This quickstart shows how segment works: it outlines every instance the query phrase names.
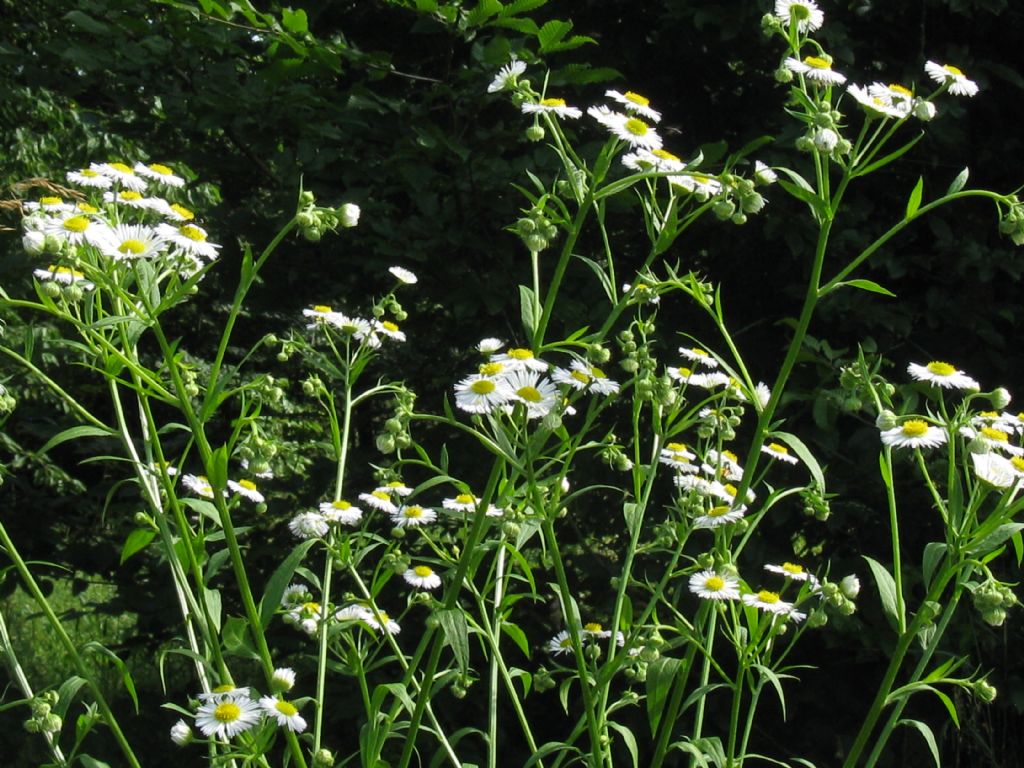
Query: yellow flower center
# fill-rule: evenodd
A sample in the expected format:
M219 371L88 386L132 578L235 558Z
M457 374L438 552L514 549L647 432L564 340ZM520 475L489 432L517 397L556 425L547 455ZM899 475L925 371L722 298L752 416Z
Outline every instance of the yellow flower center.
M287 717L292 717L297 714L297 708L289 702L282 700L277 700L274 705L276 710Z
M84 202L79 202L76 207L80 212L87 214L93 214L98 213L99 209L92 205L88 203Z
M683 452L687 451L687 447L684 443L671 442L666 445L667 449L673 452Z
M134 175L134 172L132 168L123 163L116 162L110 164L110 168L111 168L123 174L130 175Z
M705 174L700 173L696 173L692 175L694 180L695 181L702 184L706 184L713 178Z
M1013 456L1010 460L1015 469L1021 472L1024 472L1024 458Z
M335 509L343 511L350 509L352 505L348 501L342 500L336 500L331 503L331 506Z
M138 192L130 190L125 190L127 191L123 191L119 194L119 198L124 201L137 201L142 199L142 195Z
M624 123L624 127L627 132L635 136L641 137L645 135L649 132L649 128L646 123L636 118L630 118Z
M912 98L913 94L910 90L903 86L898 84L890 84L888 87L891 92L902 97L908 98Z
M314 305L312 309L314 312L321 313L328 313L332 312L332 308L327 305Z
M726 505L721 505L711 508L707 513L709 517L715 518L723 516L729 513L730 507Z
M194 219L195 214L190 210L179 204L173 203L169 207L183 219L188 220Z
M402 514L406 517L415 519L422 516L424 511L421 507L413 505L405 508Z
M378 499L390 502L390 496L387 492L379 490L375 490L370 495Z
M82 169L79 173L83 176L89 178L94 178L99 176L98 172L88 169Z
M921 420L912 419L905 422L902 426L902 432L903 436L911 438L921 437L927 433L929 428L927 423Z
M252 491L258 490L256 484L250 480L243 479L238 482L239 486L247 490Z
M800 575L804 573L803 567L799 565L787 562L782 565L782 568L786 573L796 575Z
M722 452L722 456L729 460L733 462L738 462L738 456L730 450L725 450Z
M136 255L143 253L147 248L144 243L136 239L129 239L122 242L117 249L121 254L128 254L130 253Z
M631 91L627 91L624 95L625 99L633 103L643 107L649 106L650 102L646 97Z
M45 196L40 198L40 205L60 205L64 202L61 197L53 196Z
M207 239L207 235L203 231L196 227L188 225L186 225L179 228L179 232L184 236L194 241L201 242L205 241Z
M580 371L575 371L575 370L571 372L571 377L585 385L590 383L591 377L584 373Z
M731 484L726 484L724 486L724 490L730 497L735 497L737 492L737 488Z
M662 149L652 150L652 154L661 159L676 162L682 162L680 158L672 153Z
M239 719L241 715L241 708L236 704L232 702L223 702L216 707L213 713L214 718L221 723L231 723Z
M585 631L594 633L603 632L603 627L600 623L593 622L585 624L584 629Z
M538 403L542 401L542 395L537 388L530 386L524 386L517 390L516 393L521 399L531 403Z
M168 167L164 165L160 164L151 164L147 167L155 173L168 176L173 175L172 170Z
M49 265L48 269L51 273L56 274L68 275L77 279L84 279L84 274L78 271L62 266Z
M430 576L433 574L433 570L429 566L423 565L417 565L413 570L416 575L421 578L425 578Z
M531 350L518 348L508 350L508 355L510 358L521 361L533 359L534 356Z
M689 378L692 374L692 370L688 368L682 367L678 368L678 372L679 376L683 378Z
M779 454L788 455L789 451L786 447L780 444L774 442L767 445L768 449Z
M979 413L980 417L988 419L995 419L999 416L998 412L994 411L984 411Z
M1008 441L1009 433L990 427L985 426L979 431L983 436L993 441L1006 443Z
M393 333L399 331L399 326L391 321L382 321L381 326L386 330Z
M498 374L505 368L502 362L492 362L490 363L482 364L479 369L480 374L486 376L493 376Z
M937 361L931 361L926 367L929 372L938 376L952 376L956 371L955 367L948 363Z
M590 374L593 378L598 379L606 379L607 377L603 370L595 366L590 366Z
M564 99L558 98L546 98L540 101L540 105L544 107L556 108L561 107L565 107L566 103Z
M215 687L212 692L216 694L227 693L234 690L235 686L232 684L223 684Z
M724 588L726 582L719 576L715 575L707 578L704 583L705 588L711 591L718 591Z
M460 504L475 504L476 502L475 498L472 495L463 493L464 494L459 494L455 497L455 501Z
M757 597L760 602L767 604L774 604L780 601L780 596L776 593L765 590L762 590L757 593Z
M480 395L486 395L492 393L496 388L496 384L492 381L485 379L479 379L472 383L469 388L472 393Z
M62 225L65 230L76 233L84 232L88 227L90 223L86 217L82 216L75 216L64 220Z
M315 602L307 602L302 604L301 608L307 613L313 615L319 615L321 607L319 603Z
M944 68L947 72L956 77L963 77L964 73L958 68L952 65L944 65L943 69Z
M830 62L820 57L812 56L806 56L803 63L815 69L830 70L831 66Z

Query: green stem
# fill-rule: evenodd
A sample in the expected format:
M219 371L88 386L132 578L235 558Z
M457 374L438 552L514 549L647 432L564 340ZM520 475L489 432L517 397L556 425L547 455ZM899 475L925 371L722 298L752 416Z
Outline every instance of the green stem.
M897 629L899 634L906 633L906 621L901 562L901 551L898 516L894 485L892 475L891 446L886 445L883 452L887 476L885 482L890 523L892 555L893 561L893 575L895 586L896 599Z

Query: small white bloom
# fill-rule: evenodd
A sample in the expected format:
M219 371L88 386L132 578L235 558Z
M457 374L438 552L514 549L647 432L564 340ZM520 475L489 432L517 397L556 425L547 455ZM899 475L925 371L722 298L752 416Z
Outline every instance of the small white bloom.
M630 115L625 115L614 112L603 116L602 122L609 131L619 139L629 144L631 148L652 151L662 148L662 140L659 134L653 128L640 118Z
M804 616L795 610L793 604L782 600L778 594L764 589L756 593L743 595L742 600L747 605L769 613L786 617L798 621Z
M184 720L180 719L170 728L170 737L173 743L179 746L184 746L190 743L193 739L193 733L189 725Z
M783 23L787 28L795 21L799 32L804 34L818 30L824 22L824 15L813 0L776 0L774 12L777 19Z
M763 568L770 572L782 575L791 580L796 581L805 581L814 584L818 583L816 577L801 566L790 562L785 562L781 565L767 564Z
M977 477L987 483L999 489L1006 489L1020 483L1020 474L1009 459L993 452L988 453L970 453Z
M179 226L168 224L158 224L157 231L160 236L176 246L185 253L212 260L217 258L220 245L208 242L207 233L203 228L193 224L186 224Z
M404 580L410 585L420 589L435 589L441 585L441 578L429 566L423 565L419 565L408 568L403 574Z
M754 175L754 179L757 184L768 185L776 182L778 178L776 172L770 167L759 160L755 162Z
M972 97L977 94L979 89L976 83L968 78L960 69L951 65L942 65L932 61L927 61L925 65L925 71L933 80L940 84L949 84L949 92L955 95L962 95Z
M787 463L794 464L798 464L798 459L789 453L789 449L785 446L775 442L761 446L761 452L769 456L774 459Z
M290 690L294 687L296 679L296 672L291 668L278 668L274 670L271 680L271 687L276 692L285 692Z
M525 102L521 108L522 112L526 114L538 114L542 113L555 115L562 118L579 119L582 115L581 110L577 108L568 106L563 98L546 98L537 103Z
M622 160L623 165L633 170L644 172L671 173L678 173L686 169L686 164L676 155L663 149L648 150L641 148L633 152L623 155Z
M522 348L511 348L507 352L491 357L491 363L499 363L503 364L497 371L488 372L490 376L500 372L510 373L517 370L529 370L541 372L548 370L548 363L536 358L531 350Z
M883 444L895 447L926 448L936 447L946 442L947 438L946 431L938 427L931 425L920 419L910 419L891 429L883 430L880 435Z
M328 522L325 516L317 512L310 511L297 514L289 523L289 529L295 536L302 539L321 538L325 537L329 530Z
M705 570L691 575L689 582L689 590L702 599L717 600L740 600L739 580L732 576L719 574L712 570Z
M816 56L808 56L801 60L791 57L787 58L784 63L785 67L795 73L800 74L813 83L825 85L839 85L846 81L845 76L832 70L830 60Z
M387 491L379 490L374 490L373 492L359 494L359 500L367 504L370 508L385 512L389 514L393 514L397 512L398 508L391 499L391 495Z
M135 173L134 169L123 163L115 162L113 163L94 163L90 164L89 170L106 177L124 189L140 192L144 191L147 186L146 181Z
M373 331L385 337L396 341L403 342L406 340L405 334L396 323L386 320L381 321L374 321Z
M917 380L927 382L937 387L977 391L980 387L977 381L948 363L937 361L933 361L925 365L912 363L907 366L908 373Z
M487 93L495 93L506 90L511 90L516 87L518 78L526 71L527 66L526 62L513 58L510 62L501 68L487 88Z
M417 505L404 505L391 514L392 521L398 528L411 527L418 527L432 522L436 520L437 514L435 510Z
M41 281L51 281L60 283L64 285L77 285L86 291L93 290L95 286L92 282L86 280L83 273L77 271L63 266L51 265L46 269L37 269L33 271L34 276Z
M505 382L511 394L510 400L525 405L527 419L542 418L558 406L560 399L559 393L552 381L541 376L538 372L530 370L516 370L509 375Z
M184 474L181 478L182 485L187 489L199 496L210 499L214 498L214 490L207 477L200 475Z
M847 599L853 600L858 596L861 588L861 584L859 579L854 573L846 576L840 581L839 586L842 593Z
M625 107L628 112L638 114L656 123L661 121L661 117L660 113L651 108L649 99L637 93L630 91L623 93L613 90L608 90L605 95Z
M347 501L341 499L327 502L322 502L319 506L320 512L329 523L336 523L344 525L355 525L362 519L362 510L358 507L353 505Z
M260 697L259 704L266 715L280 726L299 734L306 729L307 723L298 713L297 708L290 702L270 696Z
M694 519L694 527L712 529L720 526L738 521L743 518L746 510L746 506L738 506L734 507L727 504L712 507L704 514L699 516Z
M568 631L562 630L553 637L548 643L546 647L549 653L553 655L562 655L571 653L573 649L570 635Z
M362 211L358 205L351 203L345 203L340 206L337 211L339 218L340 225L344 228L352 228L357 226Z
M456 406L462 410L472 413L491 413L498 407L504 405L513 397L504 380L484 375L473 375L462 380L455 387Z
M418 282L418 278L414 273L409 270L399 266L394 266L389 268L389 272L401 282L401 283L409 285L415 284Z
M81 170L68 172L65 176L69 182L82 186L101 189L107 189L111 187L113 183L111 178L101 174L94 170L88 169L79 169Z
M256 485L253 481L247 479L243 479L238 481L228 480L227 483L229 489L240 495L244 498L255 503L263 503L265 499L262 493L259 492Z
M504 342L499 339L491 337L488 337L481 340L477 345L477 349L481 354L490 355L498 351L504 346Z
M172 169L165 165L155 163L147 165L140 163L136 163L133 169L134 173L147 179L153 180L171 187L180 188L185 185L185 180L181 177L173 173Z
M552 378L556 383L566 384L575 389L581 391L585 390L604 395L616 394L619 390L619 384L608 378L602 369L579 360L573 360L569 370L557 368L552 372Z
M165 239L156 231L149 227L142 225L118 224L97 236L94 244L100 249L103 254L117 261L122 261L151 258L166 249Z
M215 736L222 740L227 740L251 728L258 723L261 715L260 707L250 699L242 697L230 697L219 702L209 702L202 705L196 712L195 725L208 737Z

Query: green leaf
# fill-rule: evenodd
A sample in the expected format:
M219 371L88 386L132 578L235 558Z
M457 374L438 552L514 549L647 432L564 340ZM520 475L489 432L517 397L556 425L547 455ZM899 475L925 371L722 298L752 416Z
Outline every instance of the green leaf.
M307 34L309 30L308 25L308 19L306 11L302 9L294 10L290 8L283 8L281 22L283 27L289 32L294 35L302 36Z
M533 289L521 284L519 287L520 294L521 312L521 319L527 338L533 338L538 319L536 315L536 306Z
M83 678L76 675L73 675L63 682L58 689L58 701L52 711L65 720L70 706L78 692L82 687L87 685L87 681Z
M104 656L110 659L118 669L121 675L125 688L131 699L135 709L135 713L139 714L139 703L134 680L126 664L112 651L100 643L95 641L86 642L82 647L82 651L88 653L93 653Z
M573 26L571 22L562 20L551 20L543 25L537 35L537 38L540 45L540 53L548 53L552 47L561 42L571 30Z
M316 540L310 539L299 543L277 568L268 580L259 606L260 622L263 629L267 629L281 601L282 596L296 569Z
M895 581L893 577L881 563L866 555L862 557L867 561L876 582L879 592L883 609L894 629L905 625L905 617L899 615L897 609L897 594Z
M821 489L825 489L825 483L823 471L813 454L799 438L791 433L776 431L772 435L788 445L802 462L804 463L816 484Z
M443 631L448 644L451 648L462 674L468 672L469 660L468 629L465 617L460 609L447 609L434 613Z
M798 184L790 182L780 178L777 183L788 193L793 197L806 203L811 209L816 218L820 220L826 218L826 206L817 194L812 190ZM787 169L779 169L785 172Z
M879 454L879 462L880 472L885 486L889 489L893 489L893 484L890 464L889 459L888 451L884 451Z
M98 427L86 425L74 427L64 430L51 438L37 453L44 454L53 448L65 442L86 437L112 437L116 434L109 430Z
M934 734L928 725L921 721L913 719L902 719L897 722L897 725L903 725L915 728L921 735L924 739L928 747L937 768L941 768L941 758L937 743Z
M128 559L142 550L155 538L156 532L151 529L136 529L128 536L122 548L120 559L120 564L124 564Z
M631 536L635 536L636 530L642 519L643 515L643 507L635 503L623 503L623 512L628 530Z
M228 450L225 444L213 451L208 468L208 481L215 491L222 491L227 488L228 470Z
M220 632L222 613L222 603L220 590L212 589L203 586L202 589L210 619L213 628L216 632Z
M502 631L512 639L527 658L530 658L530 644L526 635L518 625L508 622L501 622L500 626Z
M855 279L838 283L833 287L849 286L870 292L876 293L895 298L895 294L874 281L866 279Z
M923 177L919 177L919 179L912 191L906 208L905 218L909 220L914 216L919 209L923 193Z
M969 177L969 168L965 167L951 183L945 194L950 195L955 194L963 189Z
M1007 523L997 527L995 530L982 537L967 548L966 553L977 556L982 556L996 549L1006 541L1024 529L1024 523Z
M233 616L227 618L223 625L222 639L225 650L232 655L257 660L261 659L252 643L247 622L241 617Z
M85 32L98 36L107 36L110 30L108 25L98 21L84 12L77 10L72 10L65 14L62 18Z
M622 737L631 756L633 768L638 768L639 762L639 751L635 736L629 728L612 720L607 721L608 726L616 731Z
M477 5L466 17L465 22L468 29L482 25L490 18L502 12L503 8L502 3L497 0L480 0Z
M84 768L112 768L109 764L83 753L77 756L77 758Z
M866 175L894 161L910 150L925 135L922 131L919 135L898 149L875 161L862 169L857 169L851 176L855 178Z
M682 665L682 660L665 656L662 656L649 664L646 679L646 699L648 719L651 729L652 736L656 735L659 724L663 715L667 698L673 682L676 678Z
M933 576L937 567L947 550L947 545L942 542L929 542L924 549L922 567L922 577L924 584L926 590L930 588Z

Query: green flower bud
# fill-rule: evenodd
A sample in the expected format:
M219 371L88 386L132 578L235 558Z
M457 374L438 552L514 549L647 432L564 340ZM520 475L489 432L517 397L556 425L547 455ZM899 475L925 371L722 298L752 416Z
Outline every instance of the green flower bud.
M61 284L55 281L47 280L41 284L41 286L43 293L53 299L59 298L63 292Z
M333 768L335 762L334 755L328 750L324 748L320 748L313 756L312 763L312 768Z
M808 626L812 628L819 628L825 626L828 621L828 616L823 610L817 609L811 612L807 620Z
M527 140L534 142L538 142L543 140L545 136L545 130L542 126L535 124L526 129L525 133Z
M299 207L303 208L311 206L315 203L315 196L311 191L307 190L300 191L299 200Z
M40 724L41 730L47 733L56 733L60 731L62 727L62 719L57 715L51 712L42 718Z
M991 703L997 696L997 688L984 680L977 680L972 685L972 691L977 698L984 703Z
M1006 408L1009 404L1011 400L1011 395L1005 388L1001 387L993 391L989 397L990 402L995 409L1000 410Z
M1006 611L1001 608L998 608L982 614L982 619L991 626L996 627L1002 626L1007 617Z
M394 436L388 433L384 433L377 436L375 441L377 450L382 453L388 454L394 452L396 448L396 441Z

